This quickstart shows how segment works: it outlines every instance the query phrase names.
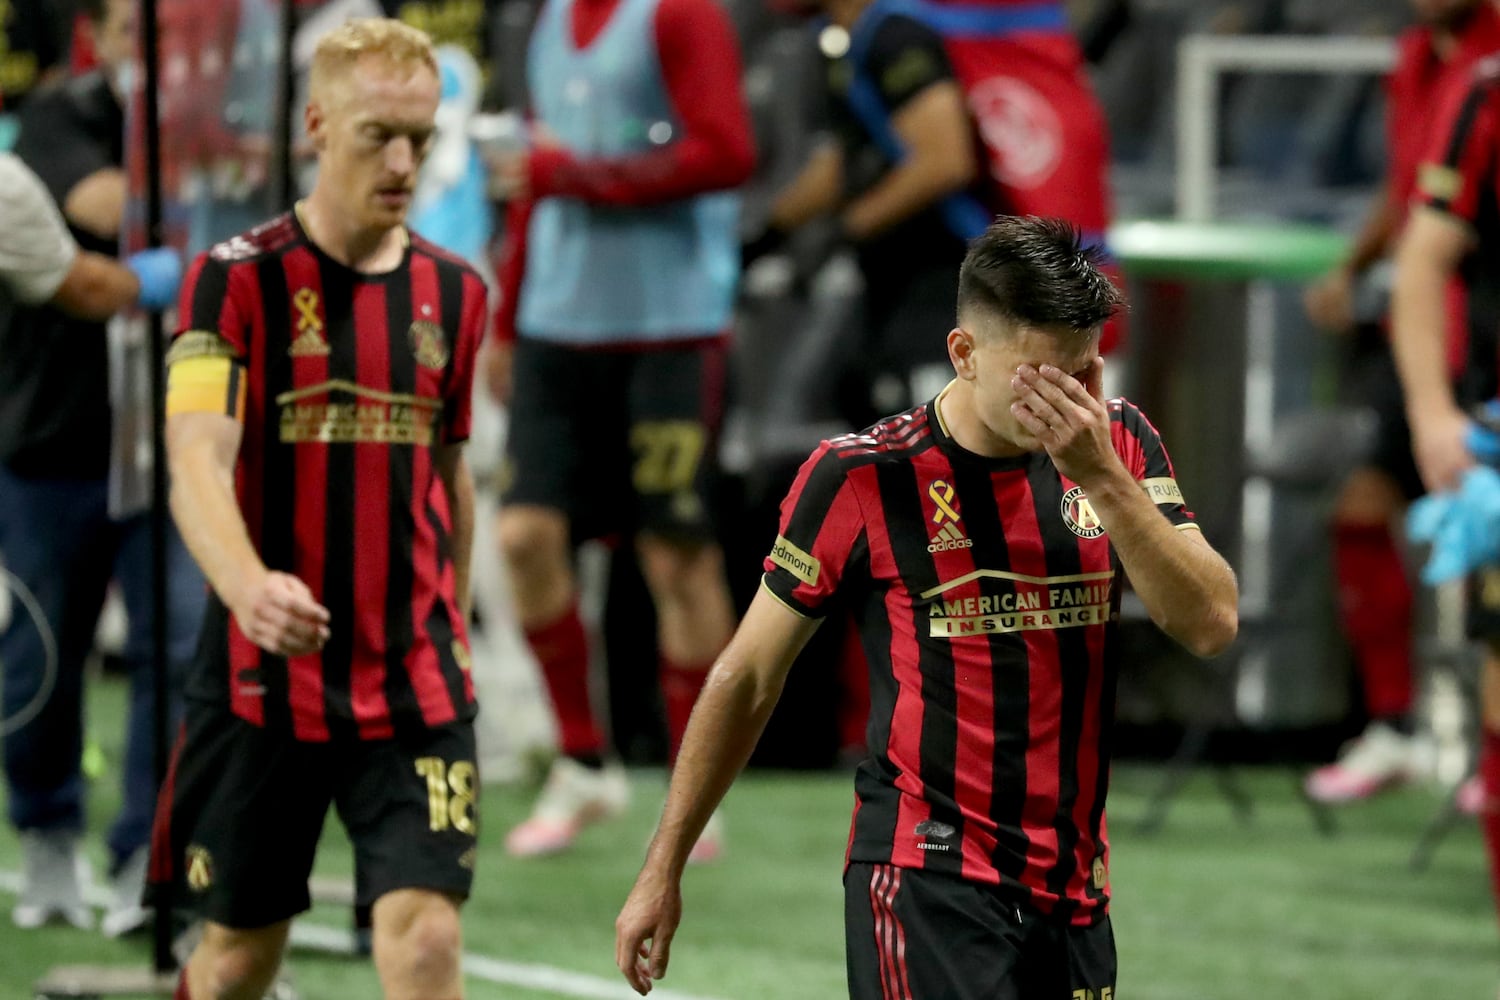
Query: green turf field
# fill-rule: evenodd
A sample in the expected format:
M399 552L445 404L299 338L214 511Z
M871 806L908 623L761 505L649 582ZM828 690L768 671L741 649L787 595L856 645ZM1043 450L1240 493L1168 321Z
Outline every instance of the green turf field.
M1500 984L1500 952L1477 830L1467 822L1443 843L1430 870L1415 876L1405 868L1409 851L1437 802L1427 789L1402 792L1340 812L1338 836L1319 836L1284 770L1251 771L1241 774L1256 803L1253 823L1241 826L1206 775L1190 782L1161 833L1145 838L1132 830L1157 777L1150 767L1117 767L1111 812L1114 847L1115 927L1122 959L1118 996L1127 1000L1491 998ZM742 780L726 803L730 853L720 866L690 872L685 888L686 916L663 987L681 996L730 1000L839 997L843 990L840 865L851 798L847 776L757 774ZM466 911L466 948L489 979L470 978L469 998L631 997L613 969L612 925L654 820L664 779L656 772L637 774L634 806L624 821L588 832L578 851L564 858L522 864L507 859L499 847L505 828L522 816L528 799L518 790L492 789L485 793L483 845L476 894ZM9 896L0 896L0 1000L29 997L31 983L53 963L145 963L146 945L60 929L21 934L8 924ZM368 963L299 952L292 957L293 974L305 1000L379 997ZM92 709L108 762L118 759L119 688L106 682L94 695ZM349 871L347 846L331 821L319 870L335 874ZM114 801L112 774L95 784L96 827ZM17 846L8 828L0 831L0 873L16 869ZM319 907L307 922L342 929L348 916L337 908ZM552 988L516 986L516 976L541 976Z

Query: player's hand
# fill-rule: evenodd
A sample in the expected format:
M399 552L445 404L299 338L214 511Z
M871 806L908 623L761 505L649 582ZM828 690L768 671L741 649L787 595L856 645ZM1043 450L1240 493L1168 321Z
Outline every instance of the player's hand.
M1333 333L1347 333L1354 327L1354 277L1345 267L1330 272L1306 289L1303 296L1303 304L1309 319L1322 330Z
M1411 420L1411 426L1414 456L1424 484L1429 491L1437 492L1457 488L1464 472L1475 463L1465 441L1471 423L1470 419L1456 406L1441 410L1433 410Z
M258 647L275 655L289 657L304 655L321 650L329 637L330 612L317 602L308 586L296 576L276 571L268 571L246 589L231 609L242 633Z
M489 192L491 197L500 201L517 201L529 199L531 190L530 177L530 151L509 151L488 156L486 160L489 171Z
M1113 470L1118 463L1111 440L1109 415L1102 399L1103 360L1096 357L1081 379L1052 365L1042 365L1039 369L1026 364L1020 366L1012 378L1012 387L1018 397L1010 409L1018 422L1042 444L1061 473L1082 486Z
M662 978L667 971L671 941L680 922L682 909L680 888L678 879L656 872L649 867L642 870L616 921L616 964L635 992L644 996L652 989L653 981Z

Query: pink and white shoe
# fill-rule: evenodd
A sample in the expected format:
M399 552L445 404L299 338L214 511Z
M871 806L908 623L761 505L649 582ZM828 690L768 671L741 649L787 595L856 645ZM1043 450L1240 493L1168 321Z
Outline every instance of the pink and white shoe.
M1487 804L1487 797L1481 776L1476 774L1469 777L1455 790L1454 803L1459 812L1468 816L1477 816L1484 812Z
M717 809L711 816L689 854L687 863L691 865L702 865L714 863L723 856L725 849L724 823Z
M581 831L589 825L612 818L623 812L628 804L629 790L624 770L618 763L610 763L599 769L589 768L567 757L559 757L554 763L531 815L508 833L505 842L506 851L514 857L538 857L560 853L570 848Z
M1305 793L1316 802L1336 804L1363 800L1393 786L1420 776L1424 769L1422 747L1415 737L1405 736L1386 724L1377 722L1368 726L1362 735L1344 746L1336 762L1317 769L1305 781Z

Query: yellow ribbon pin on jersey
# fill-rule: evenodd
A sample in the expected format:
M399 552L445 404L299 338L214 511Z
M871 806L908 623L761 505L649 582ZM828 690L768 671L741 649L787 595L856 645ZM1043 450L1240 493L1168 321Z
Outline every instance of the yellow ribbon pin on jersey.
M951 505L955 492L954 487L945 481L939 480L931 483L928 489L928 494L938 508L931 519L936 524L942 524L944 517L955 522L959 521L959 515Z

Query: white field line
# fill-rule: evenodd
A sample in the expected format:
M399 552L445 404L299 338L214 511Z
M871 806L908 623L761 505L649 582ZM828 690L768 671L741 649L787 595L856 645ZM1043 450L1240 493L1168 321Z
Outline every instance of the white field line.
M466 952L463 957L464 974L472 978L498 984L528 988L564 997L583 998L587 1000L633 1000L637 995L625 983L547 965L512 962L484 955ZM291 939L294 946L341 955L353 955L352 931L299 918L293 925ZM0 893L18 895L21 885L20 872L0 869ZM657 988L651 991L652 1000L716 1000L709 997ZM91 884L85 890L86 901L99 909L109 905L110 895L103 886Z

